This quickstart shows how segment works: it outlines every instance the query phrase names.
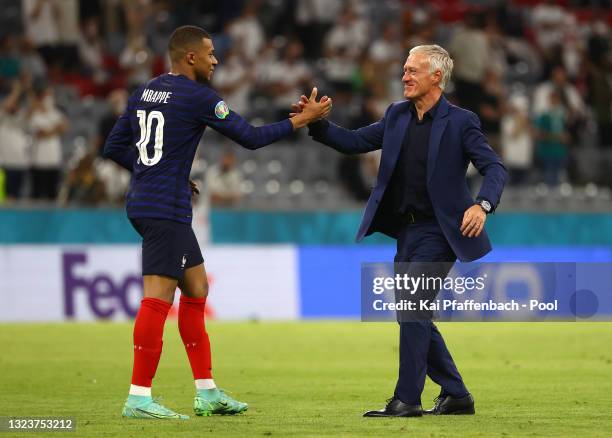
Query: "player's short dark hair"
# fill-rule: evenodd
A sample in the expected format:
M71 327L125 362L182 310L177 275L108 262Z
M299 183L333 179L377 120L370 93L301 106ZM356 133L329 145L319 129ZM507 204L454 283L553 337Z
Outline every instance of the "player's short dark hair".
M168 45L169 55L172 60L176 60L187 51L194 50L198 44L201 44L203 39L211 39L210 34L205 30L197 26L190 25L186 25L177 28L171 35Z

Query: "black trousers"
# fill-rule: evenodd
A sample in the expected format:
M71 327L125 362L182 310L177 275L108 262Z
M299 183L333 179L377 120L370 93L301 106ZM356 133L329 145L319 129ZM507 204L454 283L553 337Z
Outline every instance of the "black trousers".
M450 395L456 397L462 397L469 394L441 334L431 319L421 314L411 314L412 318L399 318L400 332L399 361L399 374L394 395L405 403L413 405L421 405L421 396L427 375L441 387L441 395ZM396 268L414 277L419 277L423 274L445 278L457 258L436 221L406 225L397 241ZM438 291L417 291L416 296L434 298Z
M6 179L5 184L5 189L7 197L14 199L21 198L22 190L25 180L27 173L27 169L15 169L5 168L4 170Z
M55 200L58 193L60 174L60 169L31 168L32 186L32 199L38 199Z

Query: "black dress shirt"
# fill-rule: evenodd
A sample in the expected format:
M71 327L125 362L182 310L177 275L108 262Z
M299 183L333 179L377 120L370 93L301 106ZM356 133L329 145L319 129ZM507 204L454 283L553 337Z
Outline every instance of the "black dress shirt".
M402 215L409 213L415 213L424 217L434 217L434 210L427 189L427 161L429 146L429 141L433 119L440 102L439 100L432 108L423 115L423 119L419 121L415 105L411 102L410 109L412 116L407 132L402 145L391 181L391 185L394 189L394 203L396 212Z

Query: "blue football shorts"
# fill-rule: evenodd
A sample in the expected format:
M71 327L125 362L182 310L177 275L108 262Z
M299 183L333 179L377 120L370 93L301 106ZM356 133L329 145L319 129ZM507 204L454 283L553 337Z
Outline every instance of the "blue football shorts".
M203 263L203 259L199 245L191 225L165 219L143 218L130 218L130 222L142 238L142 275L162 275L181 280L185 270Z

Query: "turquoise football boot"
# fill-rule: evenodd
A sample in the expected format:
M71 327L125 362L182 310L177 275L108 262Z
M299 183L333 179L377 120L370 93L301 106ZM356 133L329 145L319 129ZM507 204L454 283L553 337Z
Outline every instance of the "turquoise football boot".
M235 400L226 394L222 389L215 388L211 389L197 390L196 396L194 402L194 411L197 416L210 416L214 414L221 415L233 415L241 413L248 409L248 404Z
M141 396L129 395L123 408L122 416L127 418L144 419L172 419L185 420L190 418L186 415L179 414L165 407L157 402L161 400L160 396L154 399L149 396Z

